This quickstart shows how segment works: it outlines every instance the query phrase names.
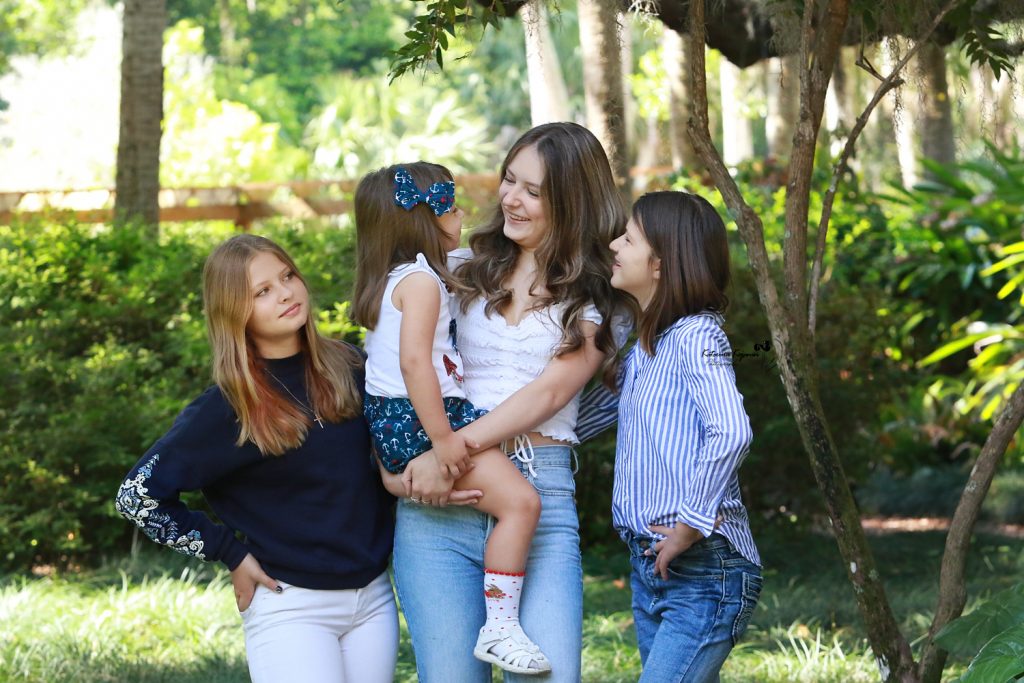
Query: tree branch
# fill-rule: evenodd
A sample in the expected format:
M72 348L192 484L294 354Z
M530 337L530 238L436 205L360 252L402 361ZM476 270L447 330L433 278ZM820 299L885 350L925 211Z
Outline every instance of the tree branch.
M842 37L849 17L849 0L832 0L823 6L823 17L814 31L811 15L815 12L814 2L806 2L801 40L800 115L794 132L785 201L784 276L788 310L794 324L807 330L807 240L810 188L819 131L829 82L842 45Z
M882 80L871 100L857 120L847 139L843 151L834 167L830 184L823 200L823 206L818 228L815 254L810 279L810 291L808 297L808 329L813 339L816 326L816 312L827 233L835 197L841 177L845 173L856 142L874 110L887 93L905 82L897 76L936 31L946 15L958 4L959 0L949 0L937 16L926 32L916 41L913 47L895 66L889 75Z
M965 575L968 549L975 524L1001 458L1024 419L1024 384L1020 384L1003 406L970 474L955 511L947 537L940 572L939 596L935 614L923 649L919 669L922 683L938 683L948 654L934 643L934 637L942 627L961 614L966 601Z
M859 515L827 424L818 394L812 344L805 325L794 324L791 314L779 296L769 265L761 220L743 198L710 137L708 123L704 44L704 0L693 0L690 4L690 32L687 46L693 106L688 128L693 144L735 219L744 242L774 343L787 396L817 483L825 501L837 543L882 676L887 681L910 681L914 671L914 663L909 645L900 631L881 582L861 525ZM816 66L809 83L823 93L828 80L820 81L821 68ZM818 43L821 54L833 49L827 37ZM806 283L801 283L801 290L806 292Z

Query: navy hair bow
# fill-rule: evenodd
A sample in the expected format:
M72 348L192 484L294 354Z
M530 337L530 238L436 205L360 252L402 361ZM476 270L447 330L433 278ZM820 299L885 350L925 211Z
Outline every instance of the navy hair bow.
M455 185L453 181L436 182L429 186L426 191L421 192L409 172L403 168L399 168L395 174L395 203L408 211L421 202L426 203L432 210L436 216L441 216L454 208Z

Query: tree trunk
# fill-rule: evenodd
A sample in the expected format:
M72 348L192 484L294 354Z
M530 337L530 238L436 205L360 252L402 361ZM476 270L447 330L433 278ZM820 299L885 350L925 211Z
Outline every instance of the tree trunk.
M842 48L837 56L832 85L836 109L836 128L843 131L849 131L852 127L857 116L857 108L855 104L856 94L855 89L856 85L855 74L856 66L849 57L850 48Z
M533 0L523 6L520 15L524 27L530 98L531 120L533 126L551 122L569 120L569 98L560 63L551 34L546 6L538 0Z
M917 154L914 142L915 138L915 97L911 96L912 88L905 85L895 96L891 112L898 162L903 185L908 188L912 187L918 182ZM891 70L899 60L898 48L895 43L891 42L884 46L884 60L886 71Z
M970 474L954 514L947 537L941 566L938 604L921 657L919 670L922 683L939 683L947 655L945 651L936 646L933 639L940 629L961 614L966 601L965 575L967 555L974 526L998 465L1011 440L1024 420L1024 383L1014 391L1002 408Z
M659 164L659 154L662 148L660 127L657 113L650 113L644 124L645 136L643 140L638 141L635 165L640 169L653 168ZM643 172L638 172L632 180L632 191L635 197L643 194L649 186L651 175Z
M954 133L947 75L945 51L943 47L930 41L921 47L918 57L918 62L922 77L919 103L921 107L920 127L921 155L950 169L956 162ZM924 168L924 178L931 178L931 173Z
M634 56L632 30L631 22L633 18L632 14L619 11L616 19L620 49L620 80L622 87L625 137L627 148L627 162L631 161L634 156L630 148L634 147L637 128L637 110L636 103L632 95L632 90L629 77L634 71Z
M608 155L616 181L627 203L630 199L629 178L629 167L621 66L621 56L618 37L618 8L614 0L581 0L578 4L579 28L583 70L587 125L603 145Z
M241 52L237 37L236 25L231 12L231 0L218 0L218 23L221 35L220 46L220 55L225 64L236 66L241 65Z
M995 118L992 142L999 149L1005 149L1011 147L1017 143L1020 121L1013 117L1015 99L1021 99L1014 94L1015 83L1021 82L1013 80L1013 69L1007 75L999 78L994 84L994 112Z
M791 55L768 60L768 75L766 85L768 110L766 124L766 134L770 156L778 160L787 160L790 154L795 123L799 115L799 79L797 71L798 60L796 56Z
M778 357L784 386L817 482L823 494L835 536L841 552L882 678L887 681L912 681L915 671L909 644L901 634L884 591L820 403L812 335L807 326L806 243L811 172L826 90L848 17L849 3L845 0L829 1L817 26L817 32L812 45L810 15L804 27L801 63L808 66L801 76L800 119L795 133L786 205L785 276L787 299L780 300L770 270L761 221L744 199L712 143L707 124L707 95L704 69L703 0L692 0L690 7L691 35L689 56L695 106L690 128L694 143L736 220L747 250Z
M688 92L688 69L686 61L686 53L683 37L672 29L664 27L662 38L662 57L667 76L667 82L669 94L669 130L672 164L675 169L685 172L692 172L703 168L695 151L687 133L687 123L690 117L690 98Z
M739 68L724 59L720 59L721 112L723 158L727 166L733 167L753 157L753 135L751 121L745 116L744 105L748 89L744 84L744 78Z
M159 207L158 203L163 87L162 51L164 30L167 22L165 0L125 0L123 27L123 57L121 71L120 127L117 156L115 216L118 221L138 220L156 230L159 222Z

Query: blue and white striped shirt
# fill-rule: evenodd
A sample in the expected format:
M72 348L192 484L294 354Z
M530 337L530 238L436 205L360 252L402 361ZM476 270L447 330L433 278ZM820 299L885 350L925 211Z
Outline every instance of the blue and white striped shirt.
M647 355L638 342L625 359L620 376L621 391L618 402L618 430L612 508L614 526L621 533L662 538L650 530L650 525L674 526L680 520L707 536L716 531L725 536L744 557L760 566L760 559L751 534L747 513L742 503L737 472L751 442L752 432L735 379L729 342L721 327L723 320L718 314L707 312L679 319L656 338L655 356ZM591 403L582 417L588 435L601 426L600 401Z

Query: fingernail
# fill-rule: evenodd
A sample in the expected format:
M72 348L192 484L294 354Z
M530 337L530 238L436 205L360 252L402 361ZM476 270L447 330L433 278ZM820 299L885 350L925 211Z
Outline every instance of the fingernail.
M281 593L283 592L283 589L279 584L275 589L276 592L280 594Z

